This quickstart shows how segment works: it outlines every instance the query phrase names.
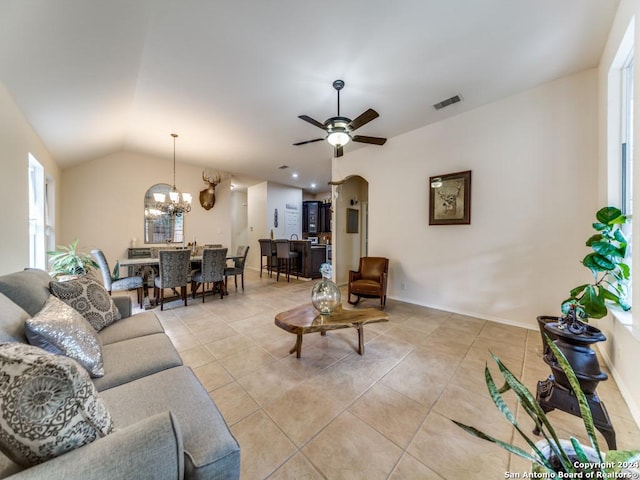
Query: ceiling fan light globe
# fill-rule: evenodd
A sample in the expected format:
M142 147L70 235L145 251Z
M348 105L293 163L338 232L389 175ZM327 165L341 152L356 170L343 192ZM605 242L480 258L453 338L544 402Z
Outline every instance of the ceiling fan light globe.
M339 132L333 132L328 135L327 140L331 145L335 147L339 146L343 146L347 144L350 140L350 136L345 132L337 131Z

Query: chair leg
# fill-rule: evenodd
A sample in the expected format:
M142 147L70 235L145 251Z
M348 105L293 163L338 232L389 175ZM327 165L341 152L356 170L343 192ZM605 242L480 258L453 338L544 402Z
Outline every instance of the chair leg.
M225 289L224 284L221 280L219 283L220 294L220 298L223 299L224 295L224 291Z
M181 296L184 302L184 305L186 308L187 304L187 286L185 285L181 287Z
M141 310L143 308L144 300L144 298L143 287L139 287L137 290L138 299Z
M237 275L234 275L235 290L237 291L238 287L237 279Z
M244 274L242 271L241 276L241 281L242 291L244 291Z
M160 293L161 311L163 311L164 301L164 289L162 288L159 293Z

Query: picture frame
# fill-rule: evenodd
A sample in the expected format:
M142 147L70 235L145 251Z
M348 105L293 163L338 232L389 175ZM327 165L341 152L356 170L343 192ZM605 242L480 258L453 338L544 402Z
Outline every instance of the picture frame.
M462 225L471 223L471 170L441 175L433 176L429 178L429 225Z
M359 233L359 209L347 208L347 214L346 233Z

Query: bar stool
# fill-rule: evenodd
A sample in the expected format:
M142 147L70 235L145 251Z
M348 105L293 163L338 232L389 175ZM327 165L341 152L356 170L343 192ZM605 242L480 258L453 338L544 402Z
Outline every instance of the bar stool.
M295 260L296 270L296 278L299 278L299 269L297 264L298 252L292 252L290 249L290 241L286 239L275 239L277 264L277 281L279 281L279 277L282 266L286 267L287 281L290 281L290 273L292 260Z
M276 248L274 242L270 239L259 239L261 260L260 273L260 277L262 277L262 270L266 267L269 273L269 276L272 277L272 272L274 264L274 258L277 262L276 255ZM266 260L266 266L263 262L263 257L267 257Z

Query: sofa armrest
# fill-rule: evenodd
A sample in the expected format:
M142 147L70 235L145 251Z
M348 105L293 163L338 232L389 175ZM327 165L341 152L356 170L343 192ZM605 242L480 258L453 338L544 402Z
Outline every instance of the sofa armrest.
M131 316L132 312L131 299L127 296L114 296L112 298L121 315L122 318L126 318Z
M137 478L152 478L156 480L182 480L184 476L184 455L182 438L177 421L171 412L167 411L153 416L122 429L92 443L8 477L12 480L68 480L74 478L86 480L129 480Z

